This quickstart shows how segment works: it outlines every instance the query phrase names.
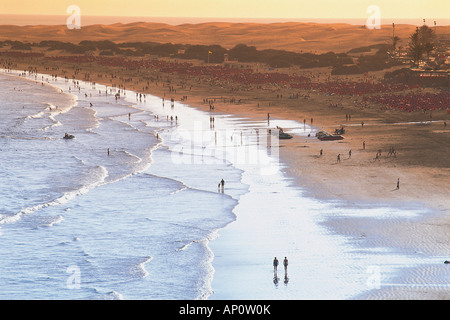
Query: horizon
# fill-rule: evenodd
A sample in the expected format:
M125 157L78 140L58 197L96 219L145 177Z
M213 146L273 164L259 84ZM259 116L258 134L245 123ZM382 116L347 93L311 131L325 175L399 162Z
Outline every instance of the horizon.
M109 16L83 15L81 19L81 26L87 26L96 24L107 25L120 23L125 24L141 22L150 23L160 23L172 25L212 23L261 23L265 24L276 23L307 23L330 24L338 24L340 23L354 25L364 25L367 19L359 18L265 18L261 17L255 18L250 17L246 18L242 17L196 17L142 16ZM18 26L37 25L64 25L69 15L43 14L0 14L0 25L14 25ZM398 24L417 25L423 25L423 18L380 18L381 26L386 25ZM437 19L432 18L425 19L425 23L432 26L436 20L437 27L450 26L450 19Z
M73 12L71 8L76 7L82 20L89 20L94 17L102 21L136 21L136 18L147 20L168 21L170 25L194 21L209 21L213 22L222 21L242 22L255 21L332 21L343 22L362 21L357 23L362 24L376 11L377 18L392 23L398 21L409 21L415 24L422 24L423 19L430 21L441 21L438 25L450 24L450 0L430 0L426 2L422 0L342 0L338 3L333 0L316 0L312 2L305 0L298 0L294 2L290 0L267 0L262 2L258 0L216 0L212 2L207 0L191 0L188 4L183 0L129 0L125 2L118 0L79 0L75 2L71 0L44 0L37 2L33 0L23 0L19 2L12 1L0 3L0 16L13 15L20 18L45 16L50 17L67 17Z

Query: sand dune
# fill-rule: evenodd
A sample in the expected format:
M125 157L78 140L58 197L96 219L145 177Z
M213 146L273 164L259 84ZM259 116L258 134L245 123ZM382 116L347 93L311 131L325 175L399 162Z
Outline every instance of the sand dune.
M389 43L392 35L392 25L383 25L379 30L371 30L361 26L347 24L289 23L272 23L268 24L256 23L234 23L222 22L191 24L172 25L160 23L151 23L137 22L126 24L117 23L109 25L91 25L71 30L64 25L15 26L5 25L0 25L0 40L15 40L33 42L39 42L43 40L54 40L77 43L83 40L109 40L117 42L149 41L163 43L204 44L202 45L218 44L227 48L231 48L240 43L254 46L260 49L280 49L298 52L312 51L323 52L345 52L353 48L370 45L377 43ZM398 44L402 46L407 45L409 35L416 29L415 25L396 25L395 31L402 41ZM450 34L450 26L437 27L437 34Z

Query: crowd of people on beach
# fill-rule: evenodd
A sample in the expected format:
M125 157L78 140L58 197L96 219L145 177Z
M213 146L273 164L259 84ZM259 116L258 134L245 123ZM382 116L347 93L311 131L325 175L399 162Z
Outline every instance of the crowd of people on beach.
M395 92L402 91L408 89L408 86L402 84L398 84L365 82L346 81L314 82L302 81L297 83L291 83L290 87L295 89L310 90L314 90L329 94L343 95L356 96L378 93Z
M45 59L56 61L63 61L76 64L89 63L97 63L103 66L124 68L128 70L146 70L169 75L175 74L190 77L209 77L210 84L238 84L240 89L247 87L259 87L263 85L272 85L294 89L304 90L309 92L316 91L329 95L350 96L362 96L363 104L373 103L381 105L381 108L389 108L407 112L441 110L450 109L450 93L446 92L438 93L426 93L414 91L407 93L400 93L410 89L406 84L390 83L383 81L329 81L320 82L311 76L300 75L276 72L256 72L252 69L243 65L239 67L223 64L194 65L192 62L170 61L163 59L131 59L124 57L76 55L72 56L45 56ZM290 97L299 98L298 92ZM161 80L158 76L154 79L150 76L150 80ZM124 80L132 81L132 78Z
M429 111L450 109L450 92L443 92L439 93L419 93L397 94L393 94L373 95L362 98L367 102L379 103L389 108L408 112L419 111Z
M34 58L43 57L44 55L43 53L37 52L31 52L13 51L2 51L4 52L0 52L0 56L16 58Z
M216 80L230 80L238 83L250 85L253 84L286 84L292 82L304 82L310 79L306 77L275 72L265 73L255 72L249 68L240 68L223 65L194 65L194 63L174 61L176 62L158 59L129 59L122 57L83 56L50 56L45 58L54 61L64 61L77 64L82 63L97 63L104 66L119 67L123 67L130 70L141 69L151 69L168 74L176 74L190 76L208 76Z

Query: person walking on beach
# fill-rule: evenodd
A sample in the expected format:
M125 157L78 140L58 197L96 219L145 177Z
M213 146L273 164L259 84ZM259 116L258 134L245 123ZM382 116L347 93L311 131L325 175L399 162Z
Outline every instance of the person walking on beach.
M340 163L340 154L338 154L337 157L337 163Z
M285 272L287 272L288 262L287 256L286 258L285 256L283 263Z
M397 186L396 188L398 191L399 187L399 177L397 181Z
M278 259L275 257L274 258L273 262L274 272L278 271L277 270L277 267L279 263Z
M221 179L220 183L219 181L219 189L221 187L222 194L224 191L224 186L225 182L224 179Z

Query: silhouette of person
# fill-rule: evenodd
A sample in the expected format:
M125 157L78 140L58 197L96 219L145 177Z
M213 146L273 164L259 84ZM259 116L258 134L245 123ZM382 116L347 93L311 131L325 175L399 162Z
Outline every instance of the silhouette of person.
M274 268L274 272L278 271L277 270L277 269L279 262L277 258L275 257L274 256L273 264Z

